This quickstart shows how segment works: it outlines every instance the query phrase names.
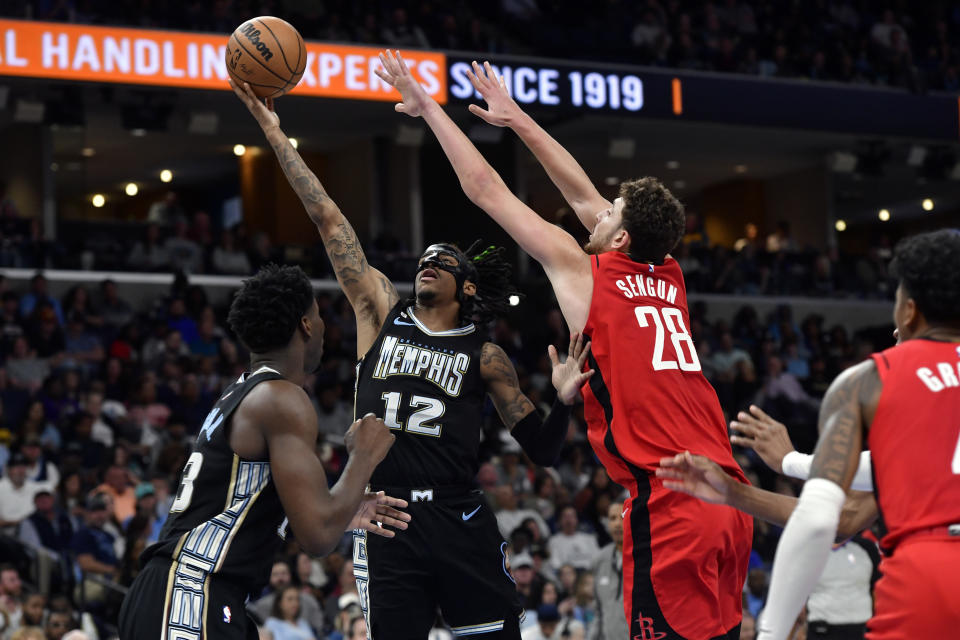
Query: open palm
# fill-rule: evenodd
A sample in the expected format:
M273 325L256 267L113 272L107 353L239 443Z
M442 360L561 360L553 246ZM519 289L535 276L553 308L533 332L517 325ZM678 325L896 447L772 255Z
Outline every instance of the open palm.
M489 62L485 62L482 68L475 60L472 64L472 71L468 71L467 75L476 90L487 103L487 110L473 104L468 107L469 111L490 124L499 127L510 126L522 112L507 90L503 76L498 77L495 73Z
M395 532L385 529L383 525L388 525L401 530L406 529L412 516L398 509L406 507L408 503L404 500L385 495L383 491L378 492L367 492L362 500L354 517L348 526L348 530L361 529L385 537L395 537Z
M582 386L594 373L593 369L584 372L583 367L590 350L590 342L584 344L582 333L578 333L571 337L566 361L560 362L557 350L552 344L548 348L548 352L552 366L552 382L559 398L564 404L569 405L573 404Z
M402 102L395 105L395 111L414 117L422 116L424 108L430 103L431 99L423 88L412 75L404 60L400 55L399 51L393 52L387 50L378 55L383 69L376 69L375 73L385 82L397 89L401 94Z

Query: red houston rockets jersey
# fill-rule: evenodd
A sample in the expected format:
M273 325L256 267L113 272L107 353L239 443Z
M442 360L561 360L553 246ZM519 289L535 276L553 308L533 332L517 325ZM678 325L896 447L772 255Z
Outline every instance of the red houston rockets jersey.
M868 434L868 443L871 450L876 497L887 532L881 542L884 548L891 549L903 538L916 531L960 523L960 344L915 338L873 356L882 384L881 396Z
M631 487L638 471L653 473L660 459L687 450L713 459L732 475L743 481L745 477L733 457L725 422L716 392L702 374L700 362L690 333L686 294L681 268L670 256L662 266L636 262L623 253L614 251L591 257L594 286L589 315L584 331L592 342L589 365L597 371L583 388L590 443L618 482Z

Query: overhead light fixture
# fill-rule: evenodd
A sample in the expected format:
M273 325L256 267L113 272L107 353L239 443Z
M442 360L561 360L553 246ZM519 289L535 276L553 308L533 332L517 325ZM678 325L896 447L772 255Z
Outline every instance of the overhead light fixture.
M748 169L747 165L743 164L738 164L733 167L735 168L734 169L735 173L740 174L747 173Z
M242 156L246 153L246 149L245 145L241 144L236 144L233 148L233 152L235 156Z
M298 149L299 143L297 138L291 138L293 137L289 138L288 139L291 145L295 150Z
M101 194L96 194L91 197L91 202L94 207L99 208L103 207L105 203L105 197Z
M842 232L846 230L847 226L846 221L842 219L838 219L835 224L835 228L838 232Z
M880 220L885 222L890 220L891 215L889 210L884 208L878 212L878 216Z
M90 147L86 147L81 150L81 155L88 158L94 156L96 152L94 148Z
M135 137L144 137L147 133L146 129L142 128L134 128L129 131Z
M138 184L131 182L126 184L125 189L125 193L129 196L133 196L137 195L138 191Z
M922 208L926 211L932 211L934 208L934 202L931 198L927 198L922 201Z
M508 299L509 305L512 306L518 306L520 301L520 297L517 295L510 295Z
M165 169L160 172L160 180L164 183L168 183L172 181L173 177L173 173L169 169Z

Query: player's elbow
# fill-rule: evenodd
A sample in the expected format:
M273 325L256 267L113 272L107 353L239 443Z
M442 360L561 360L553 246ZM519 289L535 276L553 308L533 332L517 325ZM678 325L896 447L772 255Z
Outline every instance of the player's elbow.
M298 537L298 541L301 547L312 557L324 557L333 551L342 538L342 531L336 532L324 530L323 528L318 528L308 539L302 540Z
M476 205L484 209L490 204L491 197L495 195L496 189L498 182L493 171L490 167L486 166L466 173L461 181L462 188L466 196Z

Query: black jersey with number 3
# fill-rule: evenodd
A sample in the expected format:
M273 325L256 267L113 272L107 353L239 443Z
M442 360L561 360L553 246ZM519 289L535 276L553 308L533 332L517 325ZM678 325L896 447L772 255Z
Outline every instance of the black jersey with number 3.
M472 484L478 469L478 453L481 431L481 411L486 391L480 372L480 354L485 341L473 324L446 331L431 331L401 302L389 313L375 342L357 366L355 418L371 412L382 418L396 436L396 441L371 478L371 487L434 487Z
M252 592L260 588L267 579L273 558L281 543L279 529L285 516L272 479L269 459L247 460L235 455L229 443L231 416L244 398L256 385L269 380L284 379L277 371L264 367L251 374L244 374L225 390L205 420L198 435L196 448L185 465L175 499L158 541L144 552L141 561L144 566L151 557L169 557L199 584L209 575L217 574Z

